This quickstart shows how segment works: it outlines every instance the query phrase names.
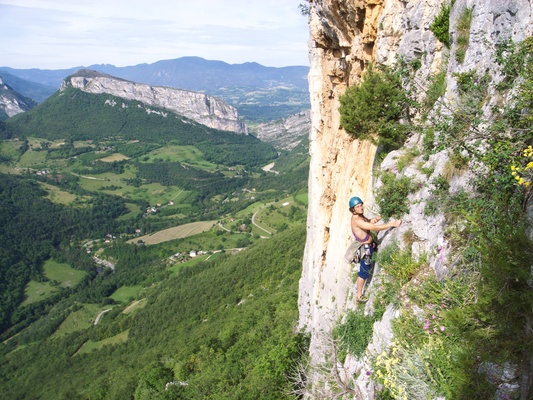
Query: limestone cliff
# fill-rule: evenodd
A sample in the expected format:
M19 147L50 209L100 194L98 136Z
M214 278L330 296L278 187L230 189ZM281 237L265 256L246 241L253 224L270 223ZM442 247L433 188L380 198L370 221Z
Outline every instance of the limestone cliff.
M310 111L308 110L277 121L273 121L268 123L260 124L255 128L255 134L257 138L264 142L269 143L278 149L291 150L299 144L304 136L306 137L309 135L310 127Z
M25 97L13 90L10 86L6 85L0 76L0 112L4 112L7 117L11 117L15 115L29 110L38 104L34 101ZM0 117L1 120L1 114Z
M105 93L128 100L137 100L149 106L164 108L214 129L229 131L241 134L248 134L248 130L245 124L239 121L237 110L225 102L210 95L166 87L154 86L132 82L94 71L86 70L81 70L66 78L59 90L63 90L67 87L73 87L89 93Z
M311 333L311 354L313 363L325 359L323 339L347 310L354 307L353 292L352 267L342 259L351 239L348 201L351 196L357 195L364 199L367 214L377 213L373 195L375 186L380 184L374 172L376 147L368 141L353 140L340 126L339 97L350 86L358 83L369 63L393 64L398 56L409 62L418 59L421 65L416 74L417 81L421 87L427 86L430 75L442 69L446 70L446 91L442 101L452 106L457 99L457 88L452 74L474 70L481 74L497 70L494 60L495 44L507 37L519 42L533 33L532 3L528 0L490 1L456 0L450 16L451 49L447 49L435 37L429 27L441 8L443 0L310 0L309 5L310 42L309 46L311 111L309 201L306 247L299 295L300 327ZM391 231L383 240L383 246L395 240L401 243L404 234L409 230L415 239L410 245L414 253L428 252L430 265L437 273L443 274L447 269L449 245L444 236L444 220L442 216L426 217L422 212L428 193L426 188L410 196L411 209L401 228ZM453 30L459 11L466 7L473 9L469 46L463 62L459 64L452 55L456 50L457 33ZM431 156L429 163L435 168L431 177L425 177L413 168L408 168L401 173L426 181L441 174L448 156L444 151ZM385 319L374 334L374 351L378 351L390 341L390 324ZM378 168L398 173L395 161L406 151L402 149L389 154ZM363 373L359 378L359 386L364 389L359 398L372 399L373 395L372 385ZM454 176L451 183L452 191L466 185L468 176ZM421 138L413 133L405 145L412 148L420 145ZM361 371L362 364L355 362L348 369L351 375ZM488 104L483 110L489 117L492 104ZM437 247L443 250L438 254L433 250ZM390 311L385 316L392 317L394 313ZM424 163L419 157L415 162Z

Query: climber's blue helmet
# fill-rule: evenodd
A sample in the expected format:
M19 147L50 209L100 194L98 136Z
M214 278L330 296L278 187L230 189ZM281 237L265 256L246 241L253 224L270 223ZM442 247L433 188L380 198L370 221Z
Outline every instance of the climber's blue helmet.
M349 208L352 208L358 205L363 203L363 202L359 197L355 196L349 200Z

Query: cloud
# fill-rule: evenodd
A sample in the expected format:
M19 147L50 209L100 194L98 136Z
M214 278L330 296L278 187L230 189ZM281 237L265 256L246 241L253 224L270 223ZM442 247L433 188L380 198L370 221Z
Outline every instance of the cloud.
M132 65L188 56L195 56L232 63L255 62L269 66L308 65L307 52L308 27L306 17L302 16L298 8L299 0L235 0L230 2L217 0L196 0L171 3L165 0L115 0L111 1L95 0L90 1L78 0L0 0L0 32L3 38L0 47L3 55L2 64L15 68L66 68L76 66L106 63L118 66Z

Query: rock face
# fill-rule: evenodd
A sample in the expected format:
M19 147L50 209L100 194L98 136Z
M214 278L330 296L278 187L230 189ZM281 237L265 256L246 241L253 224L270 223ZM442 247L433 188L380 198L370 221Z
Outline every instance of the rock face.
M89 70L81 70L66 79L59 90L71 87L90 93L100 94L105 93L128 100L135 100L150 106L164 108L177 114L182 115L204 125L215 129L235 132L241 134L248 134L248 130L245 124L239 121L237 110L220 99L204 94L165 87L153 86L136 83Z
M360 76L365 63L372 59L372 51L377 29L376 17L365 19L367 8L366 2L330 1L319 1L312 4L310 11L310 71L309 78L311 102L311 120L310 147L311 159L309 183L309 201L307 227L307 238L299 296L300 326L311 332L311 355L316 363L324 356L319 353L321 337L329 332L337 319L347 309L349 295L352 290L351 265L345 262L343 256L351 240L348 200L356 195L364 199L367 207L372 204L373 165L376 148L369 142L354 141L340 128L339 97L351 82L356 82ZM368 5L369 17L382 9L382 4Z
M23 96L4 83L3 79L0 76L0 115L2 111L7 117L11 117L15 115L29 110L37 105L37 103L30 99Z
M259 124L256 129L256 134L257 138L264 142L269 143L277 149L291 150L299 144L304 136L308 136L310 131L311 124L310 117L310 110L290 116L287 118L265 124Z
M351 266L342 258L351 240L348 199L356 194L364 200L367 217L377 213L372 192L380 183L374 172L376 147L367 141L354 140L340 127L339 96L350 86L358 83L369 63L392 64L398 55L408 62L417 59L421 64L416 75L417 82L427 89L428 77L442 69L446 70L446 95L442 101L451 106L457 99L457 86L452 74L474 70L481 75L496 68L494 61L495 43L508 38L519 41L532 34L532 4L527 0L498 1L455 0L450 19L452 49L446 49L435 37L429 28L441 8L442 0L417 0L409 1L387 0L315 0L310 2L309 24L310 28L310 72L309 76L311 107L309 202L307 226L307 238L299 295L300 327L311 333L311 361L317 363L325 359L321 344L342 315L354 306L354 289ZM429 192L422 190L408 197L412 208L400 228L381 236L383 246L394 240L402 244L402 236L410 230L416 239L411 245L414 253L427 252L431 266L438 275L444 275L449 266L446 255L449 250L444 235L444 220L443 216L425 217L423 211ZM467 7L473 8L470 41L463 63L458 63L455 58L457 32L453 30L460 11ZM420 178L420 172L408 167L402 174L428 180L441 175L448 158L446 151L433 155L426 165L435 168L431 176ZM406 148L390 153L378 169L398 173L397 159L409 149L420 145L421 138L413 135L406 144ZM465 186L468 179L468 174L452 177L450 192ZM390 333L375 331L373 341L386 343L390 338ZM371 399L374 394L370 383L361 382L360 387L367 387L360 398ZM490 116L490 103L483 111ZM412 163L423 163L421 156Z

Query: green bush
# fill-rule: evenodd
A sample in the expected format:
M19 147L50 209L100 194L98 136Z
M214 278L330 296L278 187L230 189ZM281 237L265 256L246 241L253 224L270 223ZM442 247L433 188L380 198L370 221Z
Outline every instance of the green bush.
M406 91L403 89L399 75L386 68L377 71L371 65L364 75L361 84L349 87L341 97L339 110L341 117L341 126L354 138L364 140L371 140L384 148L385 152L401 147L406 139L407 127L399 121L406 116L408 109L408 97Z
M423 102L423 107L426 114L432 109L434 105L441 96L445 93L446 87L446 72L447 71L443 70L431 77L431 81L426 93L426 96Z
M482 123L482 107L486 100L488 91L488 87L492 77L486 74L480 77L474 69L463 73L454 73L453 76L457 82L460 99L457 110L454 117L454 127L459 131L454 135L455 139L462 143L464 138L464 134L468 131L469 127L476 127Z
M415 398L432 398L438 395L443 395L447 398L482 398L480 397L455 397L469 381L470 375L464 373L463 356L470 345L461 339L464 334L455 327L454 312L461 309L475 301L475 287L478 281L475 274L461 275L445 280L437 280L435 276L421 277L419 284L408 286L406 291L410 307L391 323L394 339L390 349L374 358L373 363L375 380L382 385L385 392L393 393L394 398L408 399ZM481 384L477 383L476 387L481 388ZM463 324L468 320L462 319Z
M424 210L424 215L429 216L436 215L438 211L443 208L441 206L446 204L449 186L450 186L446 178L441 175L439 175L431 181L433 188L430 192L431 196L426 203Z
M403 155L398 158L397 163L397 167L400 172L404 170L404 168L411 164L414 159L420 155L420 150L416 147L412 147L414 148L409 148Z
M441 42L448 48L450 47L449 22L450 12L453 6L454 1L452 1L451 4L442 4L440 12L436 16L433 22L430 26L430 30L433 32L437 39Z
M409 212L409 201L407 196L414 191L415 188L412 182L411 178L403 176L398 178L395 174L388 172L384 172L381 178L383 184L377 192L376 198L381 212L382 217L386 220L392 217L398 217Z
M523 74L525 65L527 64L527 60L530 59L533 51L533 36L525 39L522 43L518 44L509 39L499 44L496 49L496 61L502 69L503 77L502 81L497 86L497 90L506 90L512 88L515 79Z
M347 315L344 323L336 327L334 333L335 338L340 341L340 349L339 359L344 360L347 353L353 354L358 357L361 356L367 347L372 337L373 325L377 318L373 315L364 315L363 309L358 309L355 311L349 311Z
M462 329L462 335L470 342L469 352L480 360L494 363L509 362L521 367L521 375L530 381L533 373L530 366L533 365L532 334L529 327L533 317L533 291L531 285L531 261L533 257L533 244L527 234L523 215L520 209L511 209L505 203L494 209L495 221L487 221L490 226L484 226L485 218L481 216L476 217L481 222L479 233L476 237L476 245L480 258L479 270L481 277L477 291L478 299L465 309L457 310L456 319L456 326ZM480 380L484 378L484 374L478 369L471 369L471 379ZM470 365L463 365L465 372Z
M381 269L388 275L394 278L401 286L410 281L421 269L421 268L427 264L427 257L423 255L417 259L414 258L410 250L402 250L392 253L391 256L390 261L386 262L381 261L380 265Z

